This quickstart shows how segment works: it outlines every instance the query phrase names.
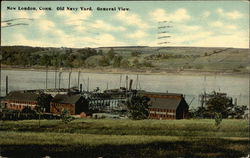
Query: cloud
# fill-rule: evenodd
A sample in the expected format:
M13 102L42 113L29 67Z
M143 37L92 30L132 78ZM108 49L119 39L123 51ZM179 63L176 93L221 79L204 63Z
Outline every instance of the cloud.
M242 32L238 32L231 35L216 35L210 36L201 40L197 41L191 44L194 46L212 47L226 47L243 48L249 48L249 37L246 37L246 34Z
M239 19L243 17L243 16L244 15L239 12L235 10L236 11L229 12L225 12L223 9L219 8L216 10L217 14L219 14L221 16L225 17L229 19L235 19L233 20L238 19Z
M124 31L127 29L124 27L120 26L116 26L116 27L111 25L107 23L102 20L97 20L89 26L91 27L89 28L93 27L95 28L104 30L109 31Z
M37 22L38 26L40 29L40 30L45 31L51 30L54 31L55 27L55 23L49 20L43 19L42 20L38 20Z
M235 29L239 28L235 25L227 25L226 28L235 30Z
M236 25L232 25L232 24L227 25L220 21L215 21L213 22L212 22L209 24L210 26L219 28L224 29L234 30L238 28Z
M105 33L107 34L103 34L93 37L95 38L91 37L85 37L80 40L85 41L87 41L88 46L96 47L103 46L123 46L127 45L127 44L121 41L120 41L113 36L114 35L109 34Z
M138 31L137 31L133 33L127 35L127 37L134 39L135 38L143 38L149 35L145 32L140 30Z
M182 24L184 25L178 25L174 27L176 28L180 31L183 32L196 31L201 30L202 27L198 25L188 25Z
M181 34L183 35L177 34L179 35L173 35L171 39L170 38L171 42L178 44L180 43L180 44L184 42L188 42L198 40L203 40L203 38L206 38L212 35L213 35L213 33L208 31L203 31L205 32L198 32L194 34L189 34L191 33L185 34Z
M88 19L92 16L92 12L91 11L87 11L81 12L82 11L76 12L74 12L67 10L64 11L59 11L55 14L60 18L61 18L62 22L63 25L67 25L73 27L73 30L76 31L87 31L88 29L89 22L93 22Z
M222 27L224 24L220 21L213 21L215 22L211 22L210 25L216 27Z
M79 25L77 26L75 26L74 29L76 31L86 31L87 29L87 27Z
M134 13L120 12L118 12L115 16L116 19L122 22L127 25L135 26L139 28L149 28L149 25L141 19L139 15Z
M63 18L63 20L64 24L73 26L76 25L76 26L81 25L85 22L83 21L87 19L92 15L92 12L91 11L79 12L81 11L77 12L74 12L66 10L67 11L59 11L55 14L58 16L62 18Z
M26 11L17 11L13 13L14 18L26 18L33 19L37 19L41 18L46 15L46 12L42 10L38 10L34 12Z
M205 18L210 16L212 14L208 11L204 11L202 14L202 17L206 17Z
M60 47L61 45L59 43L55 42L48 41L47 39L41 39L43 38L34 40L33 39L29 39L25 36L22 34L15 34L14 37L15 39L19 39L14 42L16 43L9 43L6 45L10 44L8 45L20 45L33 46L48 47Z
M171 13L167 13L166 10L159 8L150 13L150 16L154 19L152 20L159 21L166 21L164 20L169 21L180 22L185 21L191 19L191 17L188 13L186 9L182 8L177 9L175 12Z

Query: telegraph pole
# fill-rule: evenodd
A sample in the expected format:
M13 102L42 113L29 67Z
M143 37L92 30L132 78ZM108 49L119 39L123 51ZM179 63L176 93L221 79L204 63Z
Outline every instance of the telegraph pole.
M57 87L57 68L55 66L55 90Z
M46 65L46 74L45 85L45 89L47 89L47 85L48 77L48 65Z
M2 69L1 65L2 61L2 51L0 49L0 100L2 95L1 94L1 73Z
M60 70L59 75L59 83L58 87L60 90L61 86L60 88L61 80L61 76L62 72Z
M71 76L72 70L70 70L69 75L69 76L68 89L70 89L71 80Z
M80 89L79 85L80 87L80 73L82 72L78 71L78 90Z

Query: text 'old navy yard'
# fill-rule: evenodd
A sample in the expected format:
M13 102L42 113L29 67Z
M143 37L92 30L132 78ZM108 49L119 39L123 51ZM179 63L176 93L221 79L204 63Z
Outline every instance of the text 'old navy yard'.
M74 11L79 11L77 10L84 11L93 11L93 9L94 11L93 7L78 7L80 8L76 7L75 8L73 7L58 7L55 9L60 10L64 11L62 10ZM107 7L96 7L96 8L95 10L100 11L127 11L131 10L129 8L119 7L109 7L111 8Z

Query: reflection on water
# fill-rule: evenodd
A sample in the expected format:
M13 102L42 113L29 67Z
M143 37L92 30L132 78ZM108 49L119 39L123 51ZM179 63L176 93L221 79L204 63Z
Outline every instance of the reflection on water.
M141 89L149 91L162 92L184 93L188 104L192 101L191 107L196 107L200 105L198 97L200 93L205 91L207 92L218 91L227 93L230 97L237 98L238 104L248 105L248 92L249 82L248 76L239 76L217 75L185 75L175 74L153 75L139 75L139 82L137 82L137 75L128 75L129 79L133 79L133 88ZM9 91L17 90L34 89L45 89L45 81L46 75L45 71L37 72L39 71L25 71L3 70L2 73L2 87L1 94L5 96L5 78L8 74L9 82ZM89 85L89 90L97 89L95 88L98 87L102 90L114 88L118 88L120 86L126 86L125 79L126 74L116 74L94 73L81 73L80 77L80 81L83 85L83 89L86 90ZM67 88L68 84L69 72L62 72L61 76L60 87L63 88ZM48 88L55 88L55 72L48 72ZM71 86L77 86L78 80L78 72L72 72L71 77ZM58 77L59 73L57 73L57 83L56 87L58 88L59 84Z

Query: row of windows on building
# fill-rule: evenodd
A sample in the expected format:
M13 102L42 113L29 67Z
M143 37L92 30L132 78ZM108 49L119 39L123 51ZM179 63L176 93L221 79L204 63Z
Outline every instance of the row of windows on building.
M171 115L157 114L150 114L150 117L159 118L175 118L175 115Z
M71 104L67 104L57 103L51 103L52 105L57 106L64 106L73 107L75 105Z
M8 105L8 108L21 110L25 107L29 107L26 105L27 106L23 105L15 105L12 104Z
M26 107L24 106L34 107L37 105L33 104L28 104L20 103L18 104L12 103L6 105L13 107L18 106L23 106Z
M175 112L175 110L169 109L162 109L154 108L150 108L150 111L154 111L163 112Z
M36 102L32 101L19 101L14 100L10 101L11 103L22 104L36 104Z

